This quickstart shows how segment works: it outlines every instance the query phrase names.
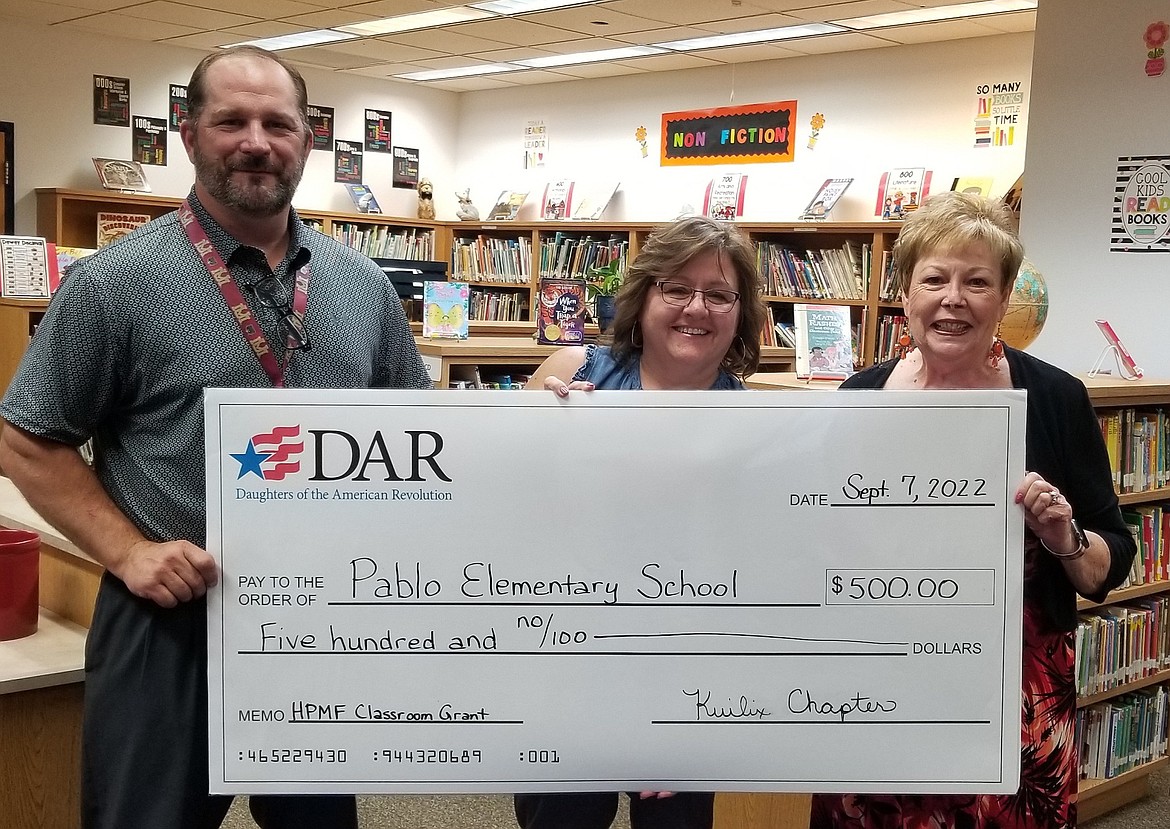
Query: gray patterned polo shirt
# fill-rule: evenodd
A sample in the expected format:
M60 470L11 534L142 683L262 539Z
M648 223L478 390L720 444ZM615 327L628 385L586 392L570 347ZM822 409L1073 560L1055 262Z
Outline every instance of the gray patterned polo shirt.
M227 304L190 244L174 212L149 223L74 265L57 291L0 406L0 416L30 433L74 446L94 438L98 478L119 508L152 540L186 539L205 547L204 387L268 387L271 382L243 337ZM428 388L432 387L394 287L375 264L357 252L303 225L294 212L290 219L292 238L289 254L274 272L292 298L292 273L307 260L311 268L305 324L312 348L292 353L284 376L287 387L338 388ZM230 270L280 363L284 360L284 340L275 310L258 304L244 287L272 273L261 251L241 245L209 216L192 191L189 197L194 214Z

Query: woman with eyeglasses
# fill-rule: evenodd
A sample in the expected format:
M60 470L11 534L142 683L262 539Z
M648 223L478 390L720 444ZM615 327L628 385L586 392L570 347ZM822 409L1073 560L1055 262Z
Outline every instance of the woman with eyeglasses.
M692 215L652 232L630 266L617 297L611 346L566 347L549 356L533 376L528 388L551 390L564 397L573 389L647 389L670 390L743 388L742 379L756 371L760 353L760 333L765 317L755 251L744 235L732 224Z
M742 379L756 371L760 352L760 333L765 316L754 247L734 225L702 217L686 217L652 233L629 268L617 297L612 344L562 348L545 360L526 387L549 390L564 398L572 390L614 390L637 389L674 390L743 389ZM607 829L616 817L619 799L618 793L517 794L513 800L518 823L526 829ZM712 825L714 794L701 792L630 792L630 822L633 829L707 829Z

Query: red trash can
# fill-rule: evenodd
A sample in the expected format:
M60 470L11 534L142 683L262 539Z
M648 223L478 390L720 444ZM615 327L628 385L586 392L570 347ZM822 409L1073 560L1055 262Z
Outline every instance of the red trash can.
M39 614L39 560L40 538L36 532L0 528L0 641L21 638L31 635L37 631Z

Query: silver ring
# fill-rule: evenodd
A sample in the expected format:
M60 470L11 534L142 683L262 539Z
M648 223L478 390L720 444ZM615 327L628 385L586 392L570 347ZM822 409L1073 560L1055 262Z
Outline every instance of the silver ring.
M1063 496L1058 492L1054 491L1050 491L1049 493L1052 504L1056 504L1063 501Z

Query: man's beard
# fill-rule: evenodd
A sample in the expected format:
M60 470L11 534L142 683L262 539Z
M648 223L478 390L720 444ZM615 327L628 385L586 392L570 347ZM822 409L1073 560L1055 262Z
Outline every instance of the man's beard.
M304 161L299 159L281 171L266 158L243 155L230 159L223 165L209 158L196 147L194 161L197 178L211 196L224 205L247 215L262 217L273 216L289 206L303 173ZM276 181L271 185L256 185L249 182L241 184L232 175L238 172L246 175L257 172L274 174Z

